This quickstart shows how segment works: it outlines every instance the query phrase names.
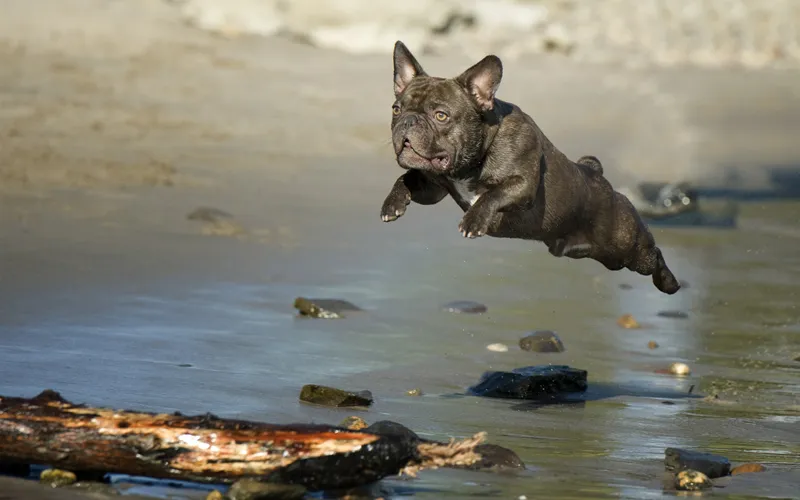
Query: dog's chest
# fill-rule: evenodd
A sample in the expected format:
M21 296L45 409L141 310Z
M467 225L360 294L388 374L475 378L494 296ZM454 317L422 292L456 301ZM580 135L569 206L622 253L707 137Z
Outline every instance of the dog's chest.
M451 184L460 197L471 206L475 204L479 198L480 194L470 188L468 180L458 179L450 179Z

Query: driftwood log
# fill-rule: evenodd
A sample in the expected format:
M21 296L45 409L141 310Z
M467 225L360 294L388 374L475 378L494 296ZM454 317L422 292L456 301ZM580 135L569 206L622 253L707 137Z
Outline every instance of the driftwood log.
M319 490L356 487L399 473L405 466L417 462L418 450L415 442L395 436L379 435L322 425L277 425L219 418L212 415L191 416L121 411L71 404L54 391L48 390L31 399L0 396L0 462L15 464L42 464L87 474L114 473L201 482L228 483L243 478L302 485L311 490Z

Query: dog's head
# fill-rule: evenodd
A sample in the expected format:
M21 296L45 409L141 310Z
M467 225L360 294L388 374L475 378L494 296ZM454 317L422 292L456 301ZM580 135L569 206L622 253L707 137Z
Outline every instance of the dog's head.
M483 159L487 135L493 121L495 102L495 94L502 78L502 65L500 59L491 54L465 71L458 77L449 79L428 76L403 42L397 41L394 50L394 91L396 99L392 107L392 141L399 165L404 168L423 170L440 174L453 174L476 165Z

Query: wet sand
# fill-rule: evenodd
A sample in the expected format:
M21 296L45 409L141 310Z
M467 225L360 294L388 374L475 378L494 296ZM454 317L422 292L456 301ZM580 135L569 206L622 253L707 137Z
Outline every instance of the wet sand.
M403 218L388 225L379 220L379 206L397 174L387 142L390 60L347 56L279 39L221 39L175 25L170 12L149 1L139 10L121 5L92 14L104 22L86 23L88 1L69 0L58 29L28 22L22 2L9 2L0 51L0 395L29 396L51 387L75 402L142 410L205 413L275 422L338 422L349 413L301 405L296 398L303 383L323 383L372 391L377 403L362 416L368 421L394 419L430 438L463 437L485 429L491 442L515 449L529 469L511 474L432 470L411 481L390 479L381 484L393 498L545 497L550 498L660 498L664 448L675 445L721 453L735 462L765 463L768 472L726 479L714 494L739 498L793 498L800 478L800 399L800 312L798 308L800 202L744 203L738 230L660 229L654 231L674 272L691 285L670 298L657 293L649 279L628 272L608 273L598 263L551 258L542 244L488 239L464 240L458 233L459 209L447 200L434 207L412 206ZM614 68L582 67L544 57L508 69L502 93L531 111L553 140L572 156L596 153L619 182L651 174L679 175L701 159L708 169L737 162L752 173L765 164L800 164L788 121L799 96L785 86L794 74L742 78L728 88L744 93L770 87L783 113L765 96L761 106L724 96L725 73L615 75ZM575 403L542 407L457 396L484 371L547 363L566 364L588 370L590 390ZM648 96L625 85L596 83L655 81L691 106L698 150L675 149L684 140ZM341 321L298 320L290 306L297 295L348 299L367 311ZM562 354L531 354L515 349L518 338L532 329L556 329L568 349ZM217 234L185 216L202 205L230 212L243 231ZM489 307L485 315L450 315L437 306L456 299L478 300ZM453 73L469 61L423 57L432 72ZM677 360L690 364L693 374L683 379L653 373ZM620 330L615 318L632 313L645 328ZM200 493L140 486L133 493L195 495ZM697 395L717 394L727 405L687 397L692 384ZM661 310L687 311L687 320L658 317ZM486 344L508 343L509 353L489 352ZM409 398L404 391L419 387L427 395ZM727 119L739 113L751 126Z

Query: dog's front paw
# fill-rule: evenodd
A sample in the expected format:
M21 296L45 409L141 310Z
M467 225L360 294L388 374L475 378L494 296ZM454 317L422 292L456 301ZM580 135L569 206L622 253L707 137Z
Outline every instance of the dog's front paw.
M493 217L493 213L488 210L476 210L474 205L471 209L466 212L459 225L459 230L464 237L471 238L480 237L485 235L488 233Z
M381 211L381 219L385 222L393 221L402 216L405 212L407 207L411 200L411 195L407 192L392 192L384 201Z

